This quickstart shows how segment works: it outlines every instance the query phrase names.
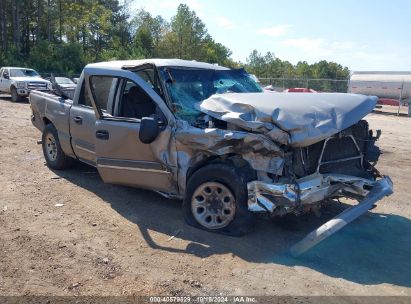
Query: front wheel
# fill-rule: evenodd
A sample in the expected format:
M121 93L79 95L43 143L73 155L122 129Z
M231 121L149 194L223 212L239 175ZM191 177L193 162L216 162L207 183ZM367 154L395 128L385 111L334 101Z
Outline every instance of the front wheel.
M208 231L221 233L235 236L239 236L249 232L253 225L254 221L254 217L252 213L248 211L247 204L248 197L245 178L237 169L226 164L217 163L208 165L200 169L193 174L188 181L185 198L183 202L183 213L186 221L191 225Z
M19 95L18 96L17 91L15 87L12 87L11 90L11 100L14 102L19 102L21 99Z
M63 151L60 144L57 131L55 127L51 123L45 126L42 137L42 143L43 153L48 167L53 169L60 170L64 169L68 167L73 163L73 159L66 155Z

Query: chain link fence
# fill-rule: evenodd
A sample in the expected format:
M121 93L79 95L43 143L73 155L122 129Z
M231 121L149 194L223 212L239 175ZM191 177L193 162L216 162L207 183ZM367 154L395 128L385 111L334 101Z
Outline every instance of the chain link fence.
M341 80L335 79L309 79L287 78L259 78L260 83L263 87L271 85L275 91L279 91L280 92L290 88L306 88L315 90L319 92L337 92L346 93L348 89L348 84L349 80L345 79Z
M46 79L50 79L51 75L54 75L54 77L62 77L75 78L79 78L80 76L80 74L69 74L61 73L43 72L39 72L39 73L41 77Z

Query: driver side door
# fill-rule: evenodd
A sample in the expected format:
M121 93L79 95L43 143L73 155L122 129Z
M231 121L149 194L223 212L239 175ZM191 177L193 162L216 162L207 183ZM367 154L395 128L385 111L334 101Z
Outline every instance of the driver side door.
M169 124L165 123L156 139L151 144L145 144L140 141L139 136L142 116L131 117L140 111L138 100L134 111L121 111L126 108L124 104L131 87L137 87L141 92L141 96L145 95L145 98L153 103L151 109L155 109L152 114L156 111L162 111L166 109L160 107L161 99L140 77L129 71L106 72L94 69L85 69L86 80L96 114L95 132L96 140L95 148L96 156L96 166L104 182L139 187L158 191L172 196L178 192L175 183L177 171L176 161L169 155L175 155L174 151L175 147L172 143L173 130ZM151 112L141 106L142 113L147 116ZM104 107L108 111L101 111Z
M9 70L7 69L2 69L1 73L0 74L0 91L3 92L10 93L10 87L11 81L9 78ZM8 75L8 78L5 78L5 75Z

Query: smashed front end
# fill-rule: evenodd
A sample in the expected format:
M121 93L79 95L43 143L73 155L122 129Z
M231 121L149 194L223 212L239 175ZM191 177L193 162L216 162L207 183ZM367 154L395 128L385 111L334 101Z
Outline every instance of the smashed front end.
M228 126L233 126L241 130L246 130L252 134L259 133L278 145L283 153L282 169L280 175L263 169L257 170L258 179L248 182L248 208L251 212L264 213L274 216L281 216L291 213L299 214L305 211L318 210L322 204L344 197L357 200L359 204L345 211L313 232L292 249L295 256L307 250L321 240L340 229L348 223L373 207L377 201L392 193L392 183L390 179L380 174L375 165L380 155L380 150L375 144L382 133L378 130L375 134L370 130L367 122L361 119L373 110L377 98L368 96L349 94L293 94L286 95L280 94L229 94L211 97L198 105L198 109L215 119L228 122Z
M285 166L285 174L290 182L277 182L253 181L248 184L248 207L251 212L265 212L277 217L289 213L300 213L304 211L318 210L321 205L335 199L343 197L357 200L359 204L348 209L312 232L291 248L291 253L295 256L300 255L372 208L375 203L384 197L393 193L393 186L390 178L383 175L374 167L380 155L380 150L375 144L381 133L379 129L375 137L365 121L361 120L357 124L334 135L318 143L305 147L292 149L288 154L289 167Z
M375 137L373 132L369 130L367 121L361 120L356 124L334 135L319 142L306 147L291 148L285 153L286 163L282 177L272 182L258 180L248 183L249 201L249 210L255 212L267 212L273 215L282 215L293 212L298 213L312 209L316 209L325 201L336 198L345 197L360 200L366 196L376 183L378 178L384 177L374 167L380 155L380 149L374 144L381 134L379 130Z

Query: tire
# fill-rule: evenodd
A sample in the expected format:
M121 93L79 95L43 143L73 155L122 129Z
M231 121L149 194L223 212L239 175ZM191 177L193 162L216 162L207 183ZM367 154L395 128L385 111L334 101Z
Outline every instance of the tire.
M21 98L17 93L17 91L15 87L11 87L11 98L12 102L18 102L22 99Z
M182 204L184 218L189 225L212 232L216 232L233 236L240 236L249 232L254 227L254 215L248 210L247 206L248 194L246 185L247 181L243 174L233 167L222 163L208 164L196 171L190 178L187 185L185 197Z
M47 124L43 130L42 139L42 145L44 157L46 161L48 167L52 169L61 170L65 169L72 165L73 159L66 155L63 151L60 144L57 131L53 124Z

